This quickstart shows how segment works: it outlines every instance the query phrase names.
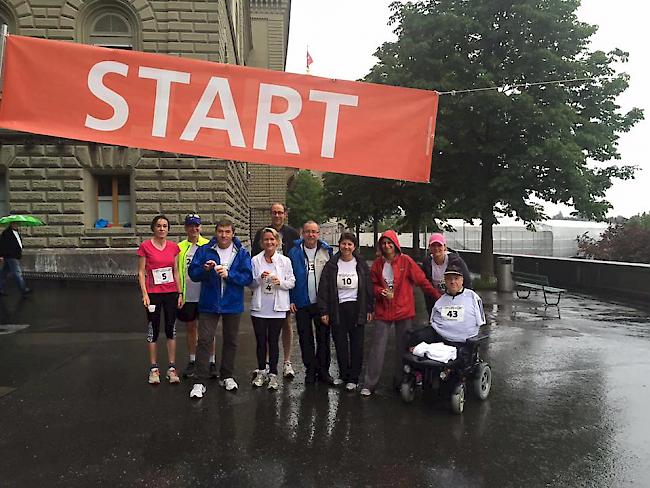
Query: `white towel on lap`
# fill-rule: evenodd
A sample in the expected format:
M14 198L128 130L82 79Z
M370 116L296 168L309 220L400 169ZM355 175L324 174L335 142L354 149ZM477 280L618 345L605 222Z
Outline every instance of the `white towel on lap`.
M412 350L414 355L445 363L451 360L455 360L457 356L457 351L456 347L447 345L441 342L439 343L428 344L423 341Z

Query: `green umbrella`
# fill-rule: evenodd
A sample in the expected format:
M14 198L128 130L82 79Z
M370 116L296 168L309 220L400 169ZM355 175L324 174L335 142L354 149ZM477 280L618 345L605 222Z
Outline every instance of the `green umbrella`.
M11 215L0 218L0 225L8 225L14 222L16 222L24 226L40 226L45 224L41 220L37 218L32 216L18 215Z

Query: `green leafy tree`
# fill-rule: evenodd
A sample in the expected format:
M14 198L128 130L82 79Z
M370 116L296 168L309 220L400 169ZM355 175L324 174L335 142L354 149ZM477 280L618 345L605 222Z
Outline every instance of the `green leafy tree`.
M585 234L578 238L578 249L580 254L588 258L617 261L641 263L650 263L650 214L644 213L633 217L622 223L614 223L597 239L592 238Z
M323 208L323 186L321 180L313 175L310 171L300 170L295 176L287 195L287 205L289 209L289 225L298 228L306 221L312 220L320 224L326 220L327 216Z
M614 64L627 61L627 54L617 49L607 52L589 50L589 39L597 28L577 20L578 0L502 0L480 1L454 0L423 0L405 4L394 2L391 7L398 40L382 45L375 54L380 60L366 77L367 81L425 89L453 92L440 97L435 149L432 164L432 192L444 212L482 220L482 273L487 279L493 276L493 256L492 228L500 215L517 216L527 222L546 218L539 200L572 205L580 215L601 220L611 206L604 197L614 178L632 178L635 167L602 164L619 158L617 139L643 117L638 108L622 114L615 98L628 87L628 75L615 73ZM570 79L581 81L546 84L536 83ZM511 88L485 91L481 88L504 86ZM477 91L453 94L460 89L473 89Z
M392 181L381 179L331 173L325 173L324 178L324 207L328 216L345 220L348 226L358 230L361 225L367 222L371 223L376 237L380 221L385 217L392 215L398 211L395 200Z

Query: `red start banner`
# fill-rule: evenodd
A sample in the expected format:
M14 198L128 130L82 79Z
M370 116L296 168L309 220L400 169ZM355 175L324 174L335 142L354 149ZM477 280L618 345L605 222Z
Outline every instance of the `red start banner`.
M436 92L365 83L329 79L157 54L103 48L80 44L9 35L6 40L3 80L4 85L0 109L0 126L8 129L93 142L280 166L421 182L429 180L438 97Z

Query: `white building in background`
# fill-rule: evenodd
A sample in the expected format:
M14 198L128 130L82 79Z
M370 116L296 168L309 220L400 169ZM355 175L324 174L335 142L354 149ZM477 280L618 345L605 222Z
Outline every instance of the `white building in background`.
M494 252L508 254L523 254L560 257L572 257L577 255L577 238L585 234L593 238L597 238L609 227L606 223L565 220L549 220L535 224L536 231L528 230L523 222L510 218L501 218L499 224L493 227ZM460 219L453 219L446 222L454 228L455 232L444 232L449 247L456 250L469 250L480 251L481 241L481 229L479 219L472 225ZM405 247L412 247L413 239L411 233L403 233L399 235L400 244ZM360 240L360 246L373 246L373 233L362 233ZM421 233L420 240L420 247L424 248L431 233Z

